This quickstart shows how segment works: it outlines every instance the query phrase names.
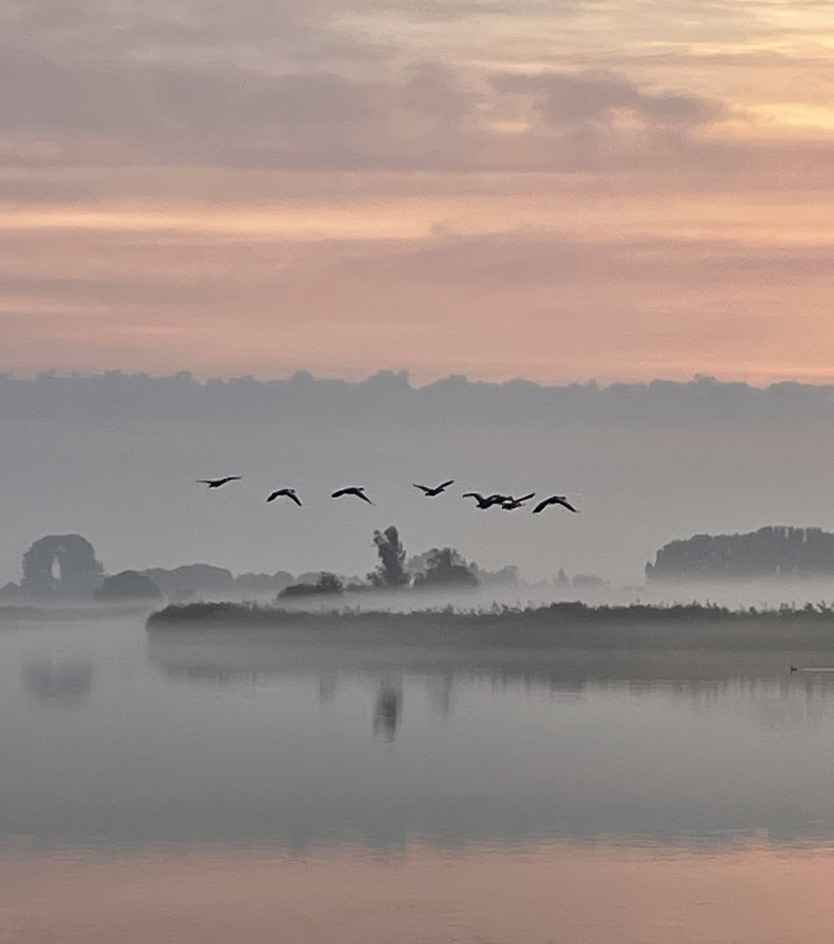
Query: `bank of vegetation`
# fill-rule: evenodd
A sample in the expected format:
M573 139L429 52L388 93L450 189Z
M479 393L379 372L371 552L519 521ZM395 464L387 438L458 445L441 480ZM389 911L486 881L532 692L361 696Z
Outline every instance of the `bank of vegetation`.
M559 602L541 606L496 606L470 610L451 607L395 612L347 608L316 611L301 611L274 606L220 602L173 605L151 615L146 624L151 631L245 627L269 630L309 631L323 641L357 634L402 641L449 643L459 641L491 645L539 645L584 648L595 647L670 646L687 648L705 646L834 649L834 605L824 603L795 607L732 609L712 604L593 606L578 602Z

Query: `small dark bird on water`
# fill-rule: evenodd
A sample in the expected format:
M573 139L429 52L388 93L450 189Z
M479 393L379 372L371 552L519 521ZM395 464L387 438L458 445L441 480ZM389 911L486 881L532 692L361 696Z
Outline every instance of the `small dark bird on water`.
M367 496L365 493L365 487L345 487L333 492L331 498L336 499L345 496L349 496L356 497L370 504L374 504Z
M443 492L450 486L454 484L454 480L449 480L435 487L429 487L415 483L412 483L414 487L422 491L426 497L435 497L439 495Z
M280 497L286 497L290 499L300 507L302 503L294 488L284 488L273 491L267 498L266 500L269 504Z
M554 495L538 503L533 510L534 515L540 513L550 505L560 505L570 511L578 514L578 510L569 503L565 496Z
M227 476L219 479L197 480L197 484L206 484L209 489L216 489L230 482L240 480L243 476Z
M515 510L522 507L526 502L535 497L535 493L530 493L519 498L514 498L512 497L502 503L501 507L505 510Z
M471 492L462 494L464 498L471 497L475 499L478 510L485 510L497 505L499 505L508 500L512 496L507 496L495 494L485 497L479 493Z
M792 664L790 664L789 669L791 673L798 671L798 667Z

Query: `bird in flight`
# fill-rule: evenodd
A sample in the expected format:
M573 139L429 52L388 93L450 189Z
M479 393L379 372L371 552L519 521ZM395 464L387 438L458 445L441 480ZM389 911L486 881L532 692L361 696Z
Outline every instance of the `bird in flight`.
M512 496L507 496L495 494L485 497L479 493L471 492L464 493L462 497L471 497L475 499L478 510L485 510L509 500Z
M365 487L353 487L346 487L336 490L331 494L331 498L336 499L345 496L351 496L356 497L370 504L374 503L369 499L365 493Z
M450 486L454 484L454 480L449 480L435 487L429 487L415 483L413 483L414 487L420 490L427 497L435 497L445 491Z
M209 489L216 489L230 482L240 480L243 476L229 476L216 479L197 480L197 484L206 484Z
M294 488L284 488L273 491L267 498L266 501L270 503L280 497L286 497L290 499L300 507L302 503Z
M546 508L551 505L560 505L570 511L578 514L578 510L569 503L565 496L554 495L538 503L533 510L534 515L540 513Z
M530 493L519 498L515 498L511 497L500 505L505 510L515 510L523 506L526 502L535 497L535 493Z

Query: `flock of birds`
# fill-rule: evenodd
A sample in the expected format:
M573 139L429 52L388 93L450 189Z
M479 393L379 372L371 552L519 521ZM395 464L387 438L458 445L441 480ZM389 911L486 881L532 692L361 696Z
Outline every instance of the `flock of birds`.
M530 493L520 497L498 493L485 496L475 491L463 493L462 498L474 498L476 509L483 510L499 507L507 511L519 510L535 497L536 493ZM552 495L536 503L532 510L532 514L538 514L551 506L560 506L575 514L579 511L562 495ZM336 490L330 495L331 499L353 497L370 504L374 504L367 494L365 486L348 486ZM267 504L281 498L287 498L301 508L303 504L296 490L290 486L273 490L266 499ZM442 494L453 484L455 480L449 480L432 487L413 483L414 488L422 492L425 497L434 498ZM231 482L242 480L242 476L226 476L221 478L197 480L198 484L204 484L210 489L217 489Z

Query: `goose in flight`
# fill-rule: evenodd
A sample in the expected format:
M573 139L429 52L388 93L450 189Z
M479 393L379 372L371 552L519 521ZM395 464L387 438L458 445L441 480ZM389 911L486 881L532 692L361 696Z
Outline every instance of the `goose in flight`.
M415 483L413 483L413 486L423 492L426 497L435 497L442 493L450 486L454 484L454 480L449 480L435 487L429 487Z
M365 493L365 487L358 487L352 486L342 488L335 491L331 494L331 498L336 499L345 496L351 496L356 497L370 504L374 503L369 499Z
M511 497L500 505L505 510L515 510L523 506L526 502L535 497L535 493L530 493L519 498L515 498Z
M540 513L546 508L551 505L560 505L570 511L578 514L578 510L569 503L565 496L554 495L538 503L533 510L534 515Z
M485 497L479 493L473 492L464 493L462 497L471 497L475 499L478 510L485 510L509 500L512 496L507 496L496 494Z
M266 501L270 503L280 497L286 497L290 499L300 507L302 503L294 488L284 488L273 491L267 498Z
M226 477L215 479L197 480L197 484L206 484L209 489L216 489L230 482L240 480L243 476L226 476Z

